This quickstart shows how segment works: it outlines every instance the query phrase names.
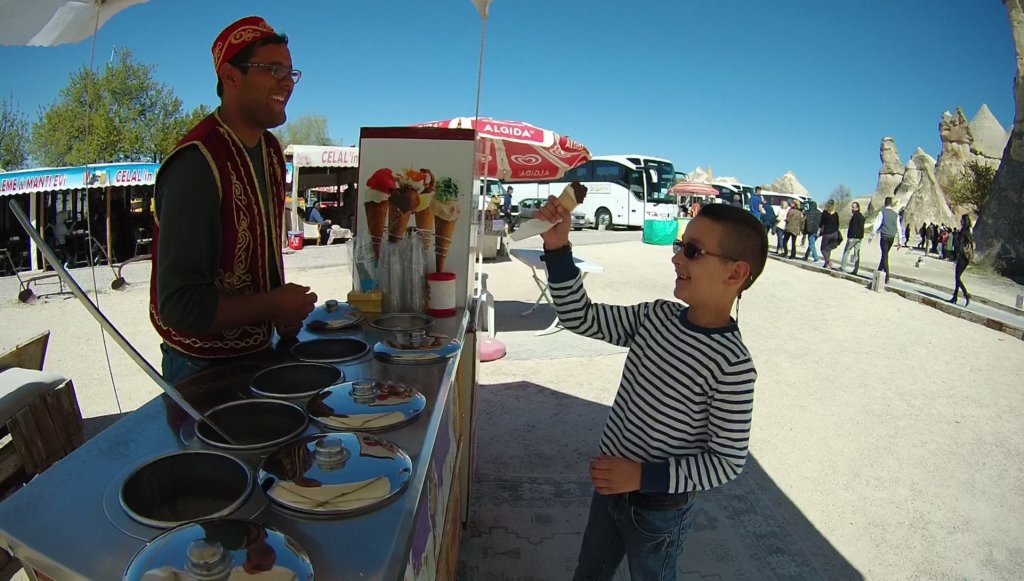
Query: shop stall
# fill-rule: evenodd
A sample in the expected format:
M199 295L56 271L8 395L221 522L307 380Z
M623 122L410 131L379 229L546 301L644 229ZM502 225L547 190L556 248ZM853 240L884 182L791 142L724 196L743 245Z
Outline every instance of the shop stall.
M476 144L472 130L370 128L363 131L357 205L361 227L353 244L352 294L322 298L295 341L278 341L270 352L198 373L168 390L94 438L0 504L0 547L12 553L30 570L55 579L224 579L229 578L334 579L454 579L461 533L468 508L474 395L478 365L474 312L476 234L481 222L474 195Z
M284 149L287 171L286 180L291 188L285 224L285 231L303 231L301 209L310 201L305 198L311 190L316 192L316 199L324 205L321 213L334 224L347 229L353 229L355 199L359 162L359 151L357 147L345 146L320 146L291 144Z
M37 248L14 221L6 202L13 198L31 218L34 226L58 251L69 265L82 266L92 261L121 262L137 254L148 252L147 244L152 232L151 204L158 165L150 163L120 163L71 167L34 169L0 174L0 228L0 241L16 270L37 270L42 268L41 256Z

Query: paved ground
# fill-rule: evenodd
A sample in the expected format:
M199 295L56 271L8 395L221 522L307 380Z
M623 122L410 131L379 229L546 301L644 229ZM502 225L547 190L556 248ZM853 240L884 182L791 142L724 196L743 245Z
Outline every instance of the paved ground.
M1024 400L1018 377L1024 376L1024 341L890 293L874 293L859 284L772 260L763 276L742 301L740 324L759 371L750 461L740 479L699 499L697 523L679 566L683 579L1016 579L1024 568L1024 548L1018 522L1024 508L1024 425L1019 419ZM624 350L562 332L536 338L554 317L547 305L521 318L538 293L526 265L504 258L485 265L496 301L498 338L508 345L508 357L482 366L477 411L477 462L470 523L460 555L463 579L566 579L572 570L590 496L585 465L596 444L621 371ZM110 342L105 353L98 329L76 301L53 296L30 305L17 302L17 280L0 278L0 350L48 328L53 332L46 368L72 375L92 431L118 418L105 355L107 351L122 408L130 411L156 394L157 388ZM670 249L641 245L639 232L574 233L577 254L606 267L586 280L594 300L627 304L671 294ZM150 361L157 362L156 338L145 316L148 264L127 268L128 285L120 291L109 290L110 270L96 270L101 305L110 319ZM311 285L323 299L340 298L351 288L346 247L307 248L285 257L289 280ZM952 280L952 264L894 257L894 272L930 273L917 279L936 284ZM969 274L967 283L973 294L1006 305L1014 298L1012 283ZM74 273L91 288L91 272L80 269ZM538 239L519 243L536 248Z

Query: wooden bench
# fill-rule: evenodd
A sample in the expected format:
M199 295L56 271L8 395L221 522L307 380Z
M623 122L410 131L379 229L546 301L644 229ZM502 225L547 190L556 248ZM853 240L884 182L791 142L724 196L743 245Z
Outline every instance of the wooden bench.
M84 423L71 379L58 374L41 371L50 333L46 332L0 356L0 501L12 494L42 472L84 443ZM0 576L17 565L9 554L0 549Z

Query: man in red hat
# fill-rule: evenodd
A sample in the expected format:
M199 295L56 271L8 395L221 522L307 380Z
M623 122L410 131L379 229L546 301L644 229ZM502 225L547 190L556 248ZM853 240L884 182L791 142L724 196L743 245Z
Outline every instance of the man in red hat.
M310 288L285 282L280 250L285 196L285 164L280 144L268 130L286 122L285 108L301 72L292 68L287 36L276 33L261 17L246 17L226 27L215 40L212 49L220 107L188 132L164 162L156 181L156 224L153 232L150 319L163 340L163 376L172 385L215 362L235 360L270 348L275 329L283 337L294 337L317 300Z

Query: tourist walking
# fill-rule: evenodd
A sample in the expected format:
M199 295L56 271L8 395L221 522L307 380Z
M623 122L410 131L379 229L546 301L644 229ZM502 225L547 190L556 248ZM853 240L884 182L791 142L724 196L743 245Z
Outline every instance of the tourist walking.
M796 238L804 230L804 216L799 207L799 202L795 200L790 202L791 206L786 216L785 232L783 244L783 250L782 255L785 256L787 245L790 246L789 259L795 259L796 249Z
M809 206L805 216L804 231L808 238L808 245L805 251L804 260L807 260L810 255L816 263L820 258L816 244L819 236L822 213L818 208L816 202L812 200L808 202Z
M835 208L835 204L834 200L829 200L826 204L825 209L820 221L821 243L821 249L823 257L823 266L827 269L832 269L832 264L830 259L831 253L838 246L841 241L841 234L839 230L839 218Z
M889 252L895 240L902 236L903 229L898 215L892 207L893 200L892 197L886 197L884 201L884 207L877 217L873 230L872 237L881 233L880 247L881 249L881 259L877 270L885 272L885 281L887 284L890 280L889 259Z
M858 273L860 261L860 246L863 238L865 219L860 210L859 202L853 202L851 206L852 212L848 228L846 245L844 249L840 268L844 271L849 257L853 254L853 267L852 274L856 275Z
M958 299L959 292L962 288L965 300L965 306L969 306L971 296L962 281L962 275L965 270L974 257L975 243L971 229L972 226L970 218L966 213L961 217L961 227L956 245L955 284L953 297L949 301L955 304Z
M923 222L919 231L920 238L920 242L917 248L922 250L927 255L927 224Z

